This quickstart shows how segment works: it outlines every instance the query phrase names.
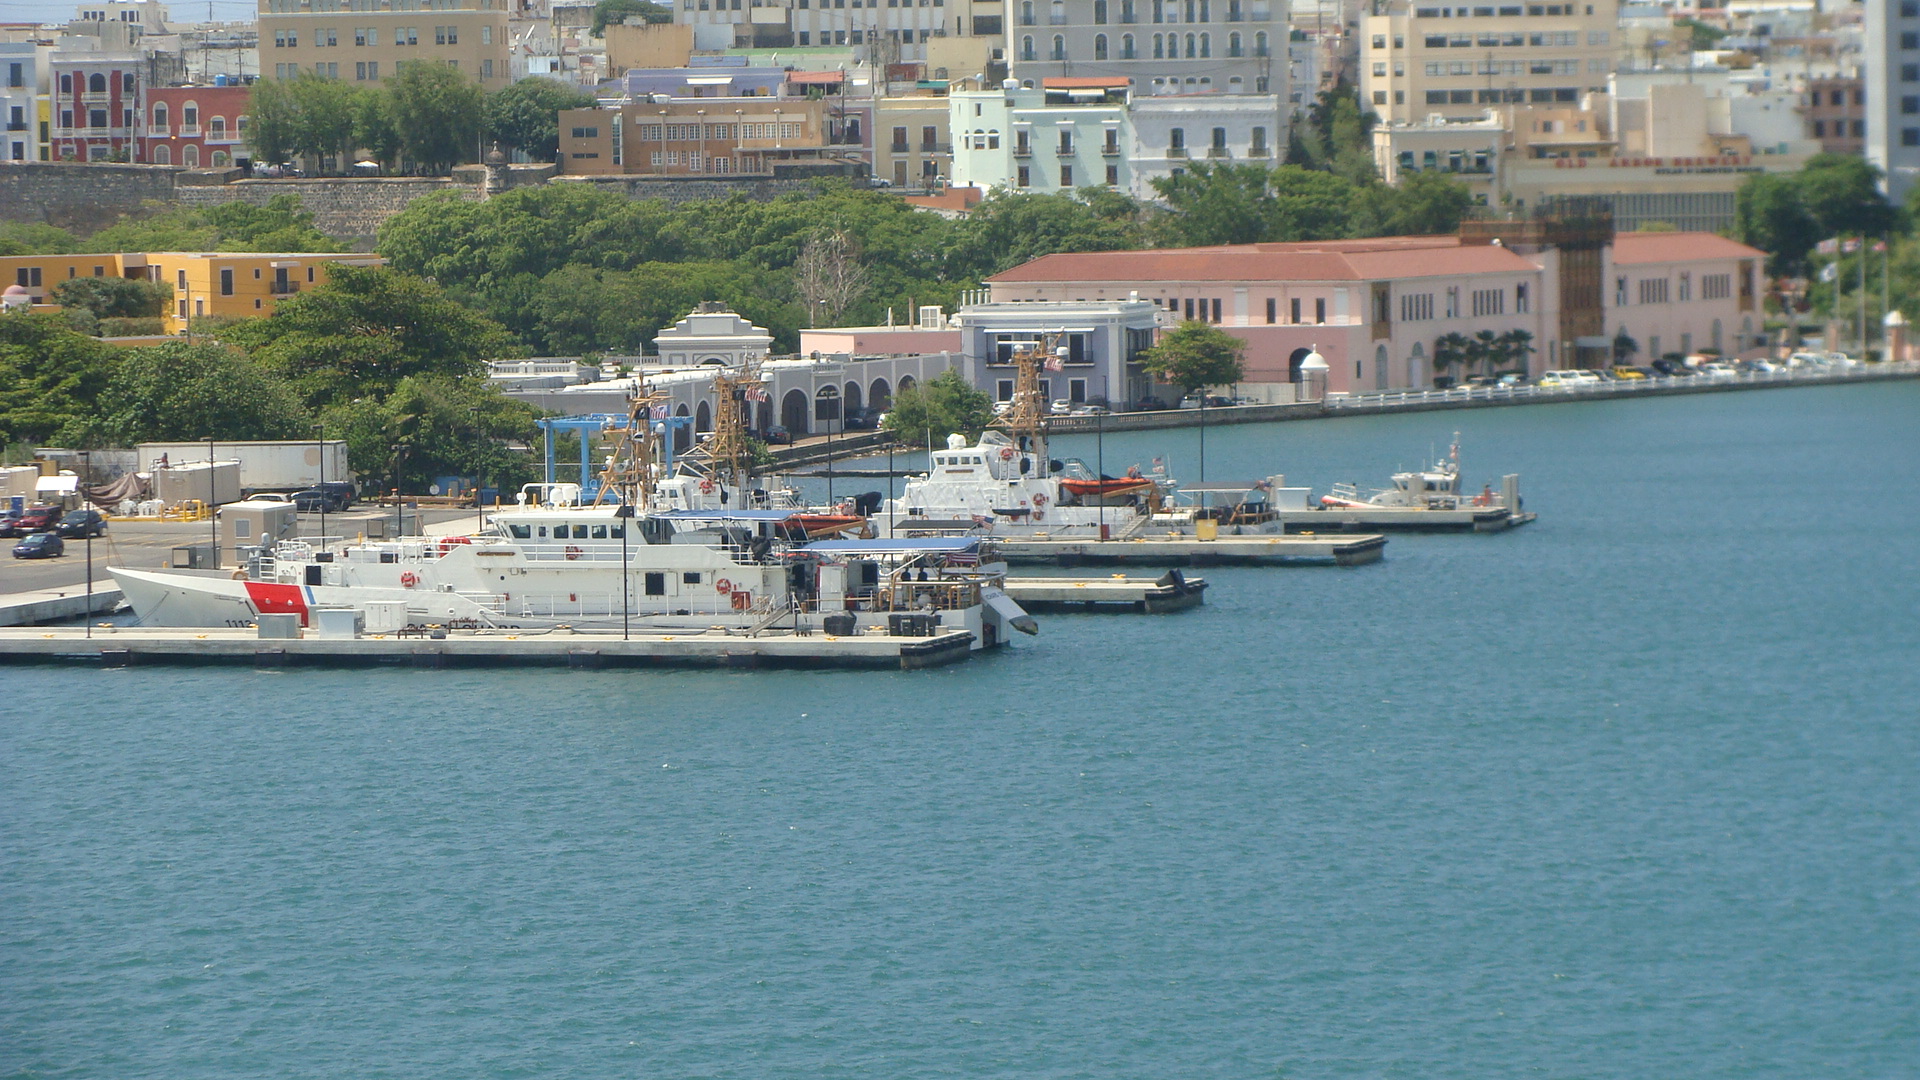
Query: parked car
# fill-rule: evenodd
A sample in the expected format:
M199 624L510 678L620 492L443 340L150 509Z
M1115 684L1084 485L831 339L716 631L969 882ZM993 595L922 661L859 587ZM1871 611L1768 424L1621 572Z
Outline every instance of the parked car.
M1205 407L1210 408L1229 407L1232 403L1230 399L1219 395L1204 395ZM1182 398L1179 408L1184 409L1196 409L1202 406L1202 396L1190 395Z
M297 511L302 513L337 512L344 510L346 505L333 490L315 487L296 492L291 497Z
M1155 397L1148 396L1141 399L1133 405L1133 411L1161 411L1169 408L1165 401Z
M1070 401L1062 399L1051 402L1049 406L1049 415L1064 416L1071 414L1075 404Z
M97 511L89 508L70 512L61 519L54 530L63 539L82 539L104 535L107 530L107 522L105 517Z
M1637 368L1631 367L1619 366L1612 369L1612 375L1617 379L1625 381L1643 380L1647 378L1646 373Z
M1863 361L1841 352L1831 351L1826 354L1830 366L1843 369L1854 368L1863 366Z
M1103 406L1094 404L1081 404L1074 407L1068 415L1075 416L1099 416L1108 414L1109 410Z
M23 559L61 557L64 553L64 540L55 532L38 532L26 537L15 544L12 551L13 557Z
M1432 383L1433 389L1444 390L1453 388L1456 384L1456 377L1448 375L1436 375L1433 379Z
M1499 381L1497 376L1486 374L1478 374L1466 378L1463 385L1470 387L1492 387L1498 385Z
M1498 385L1504 387L1525 386L1529 381L1527 374L1516 372L1509 372L1499 376Z
M35 506L27 509L13 522L9 535L24 537L34 533L52 531L64 514L59 506Z
M1575 384L1573 380L1563 378L1564 373L1557 370L1549 370L1541 374L1535 384L1538 388L1547 389L1569 388Z
M1730 365L1716 361L1706 363L1699 366L1698 371L1701 376L1715 380L1728 380L1737 378L1739 373Z
M768 427L764 434L764 440L768 445L785 444L791 444L793 440L791 434L788 429L781 425L776 424Z
M1763 358L1756 358L1748 360L1739 361L1735 366L1737 370L1751 374L1768 374L1778 371L1780 367Z
M10 537L15 535L14 528L20 514L10 508L0 509L0 537Z

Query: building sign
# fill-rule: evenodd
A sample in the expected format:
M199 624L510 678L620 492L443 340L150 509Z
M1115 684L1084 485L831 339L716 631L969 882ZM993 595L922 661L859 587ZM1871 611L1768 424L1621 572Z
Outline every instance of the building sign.
M1608 168L1652 168L1657 174L1758 173L1767 171L1762 167L1752 165L1750 155L1724 155L1705 157L1615 157L1604 159ZM1587 168L1590 162L1602 159L1576 158L1556 158L1556 168Z

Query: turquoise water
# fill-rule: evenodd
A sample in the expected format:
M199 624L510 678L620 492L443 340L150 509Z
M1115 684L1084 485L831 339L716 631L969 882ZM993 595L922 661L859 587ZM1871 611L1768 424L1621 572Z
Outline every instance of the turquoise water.
M928 674L622 673L6 669L0 728L0 1077L1897 1077L1920 1063L1920 677L1913 659L1920 601L1920 384L1805 389L1209 430L1208 476L1376 481L1462 430L1470 481L1518 470L1539 523L1506 536L1394 538L1385 563L1356 569L1208 570L1218 589L1203 611L1161 618L1047 617L1042 636L1011 653ZM1192 478L1197 432L1107 439L1108 466L1161 452Z

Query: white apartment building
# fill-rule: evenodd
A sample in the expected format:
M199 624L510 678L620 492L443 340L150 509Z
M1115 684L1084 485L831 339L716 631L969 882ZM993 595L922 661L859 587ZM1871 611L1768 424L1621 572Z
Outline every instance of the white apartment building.
M1285 0L1008 0L1008 56L1013 76L1025 85L1037 85L1041 79L1067 77L1128 78L1136 96L1207 93L1276 95L1283 102L1287 93L1288 8Z
M1866 156L1885 173L1889 198L1899 204L1920 177L1920 0L1871 0L1867 5L1867 20L1865 77L1867 126Z
M1151 185L1153 180L1180 172L1191 162L1255 164L1272 167L1285 150L1287 127L1279 96L1272 94L1201 94L1180 96L1135 98L1130 106L1131 149L1128 165L1131 193L1144 200L1158 197Z
M5 142L0 144L0 159L7 161L29 161L41 159L40 112L39 98L42 92L42 65L38 58L38 47L31 43L11 43L0 43L0 117L5 121Z
M869 63L905 63L926 61L925 43L936 36L999 33L1000 4L976 4L966 0L758 0L663 0L664 5L674 8L675 22L695 27L700 48L743 46L773 48L874 45ZM975 30L975 8L990 14L986 23Z
M956 91L948 96L952 150L952 185L1034 192L1061 192L1094 185L1132 191L1133 181L1127 154L1132 145L1126 78L1047 80L1048 85L1030 90L1009 81L999 90Z
M1614 66L1617 0L1571 0L1567 2L1485 2L1467 5L1421 0L1382 0L1384 13L1365 17L1361 33L1362 101L1387 122L1416 123L1436 113L1447 117L1474 117L1490 105L1527 104L1573 104L1586 92L1604 90Z

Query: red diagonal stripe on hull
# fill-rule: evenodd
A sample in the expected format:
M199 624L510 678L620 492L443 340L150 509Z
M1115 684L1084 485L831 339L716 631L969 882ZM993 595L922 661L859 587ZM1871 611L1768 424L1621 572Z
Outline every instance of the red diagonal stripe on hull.
M299 615L302 627L308 625L308 607L301 586L287 584L249 581L244 584L250 600L258 614L289 613Z

